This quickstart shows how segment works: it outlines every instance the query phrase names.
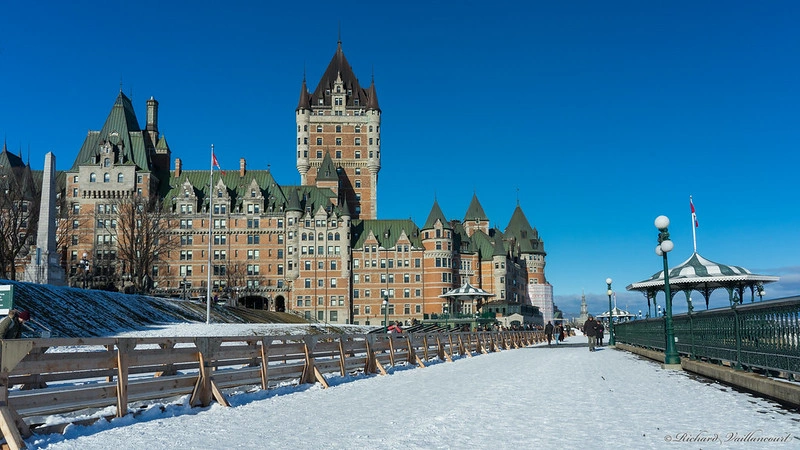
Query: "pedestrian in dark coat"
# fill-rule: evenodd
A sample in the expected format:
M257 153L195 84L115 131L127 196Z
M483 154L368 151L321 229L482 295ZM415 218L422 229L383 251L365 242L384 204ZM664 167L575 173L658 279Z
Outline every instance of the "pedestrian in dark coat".
M589 316L587 320L583 326L583 333L588 337L589 351L595 351L596 335L597 331L597 323L594 319L593 316Z
M548 321L544 329L544 330L548 344L549 345L551 345L551 343L553 336L554 329L553 324L549 321Z
M21 336L23 324L30 319L30 314L27 310L20 311L15 309L9 311L9 315L0 321L0 338L5 339L19 339Z

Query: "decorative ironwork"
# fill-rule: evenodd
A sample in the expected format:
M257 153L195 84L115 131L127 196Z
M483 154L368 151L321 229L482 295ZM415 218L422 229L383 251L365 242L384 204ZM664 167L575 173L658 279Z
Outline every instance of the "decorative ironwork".
M772 373L785 372L792 378L800 379L800 296L787 299L745 304L735 304L731 307L674 315L674 330L679 354L720 364L727 363L736 368L745 370ZM665 350L664 333L664 318L654 318L616 324L616 342L659 350Z

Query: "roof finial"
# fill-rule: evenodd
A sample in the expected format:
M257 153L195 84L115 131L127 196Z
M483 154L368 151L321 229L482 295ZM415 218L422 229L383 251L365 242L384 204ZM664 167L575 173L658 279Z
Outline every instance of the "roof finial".
M338 39L337 41L340 46L341 46L342 41L341 40L341 20L339 20L338 25Z
M121 73L120 75L119 92L122 93L123 93L123 77Z
M519 195L519 189L517 186L516 190L517 202L517 206L521 205L520 204Z

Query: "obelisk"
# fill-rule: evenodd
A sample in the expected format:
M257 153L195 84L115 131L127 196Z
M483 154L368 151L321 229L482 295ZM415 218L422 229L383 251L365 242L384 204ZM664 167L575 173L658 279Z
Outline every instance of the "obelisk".
M61 286L66 285L64 269L60 265L61 255L57 252L56 243L56 225L55 221L56 199L55 172L55 155L49 151L45 156L45 160L40 201L36 249L31 256L31 262L25 270L25 280L34 283Z

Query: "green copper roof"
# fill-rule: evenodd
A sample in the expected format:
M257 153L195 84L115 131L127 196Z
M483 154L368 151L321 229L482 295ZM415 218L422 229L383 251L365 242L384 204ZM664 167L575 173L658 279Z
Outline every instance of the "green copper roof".
M130 100L124 94L120 92L103 126L100 131L90 131L85 140L70 170L75 171L81 165L99 163L102 144L107 143L113 148L115 159L115 164L133 164L142 170L151 170L150 158L144 140L144 134L140 127Z
M394 248L401 235L405 233L414 248L422 248L419 230L411 219L399 220L357 219L351 222L352 236L352 247L355 249L363 248L365 240L372 232L382 248Z
M514 239L518 245L520 253L530 253L545 254L544 249L543 241L539 239L538 231L531 227L520 206L518 204L513 213L505 232L506 237L510 239Z
M473 197L467 210L464 220L465 222L478 220L483 221L488 221L488 218L478 199L476 194L473 194Z
M449 223L445 217L439 205L438 204L438 200L435 200L433 206L429 215L422 229L431 229L434 225L437 220L441 221L444 228L449 229L451 228Z
M338 172L334 164L330 155L329 151L326 151L322 163L318 169L316 181L334 181L338 182L339 179Z

